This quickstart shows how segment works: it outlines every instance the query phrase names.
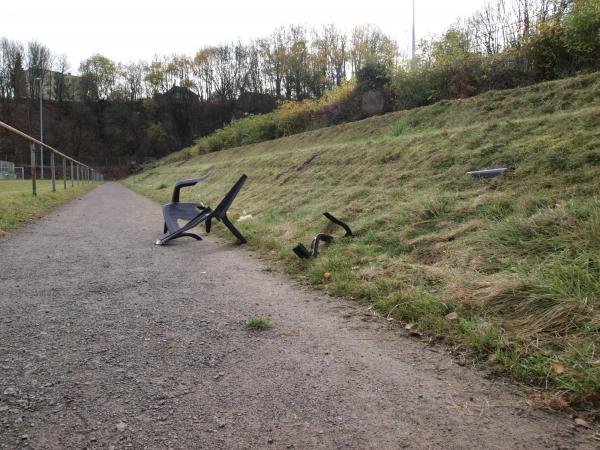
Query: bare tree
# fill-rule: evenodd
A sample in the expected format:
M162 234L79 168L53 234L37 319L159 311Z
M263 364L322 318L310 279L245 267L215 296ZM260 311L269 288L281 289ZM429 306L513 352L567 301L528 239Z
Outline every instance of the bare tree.
M396 65L398 53L397 44L376 27L371 25L355 27L352 31L351 36L351 45L350 56L352 73L356 73L360 69L367 63L380 63L392 67Z
M42 44L36 41L32 41L27 44L26 60L27 70L27 78L29 97L31 99L35 98L38 94L38 85L35 79L40 77L41 81L41 85L45 88L46 86L47 76L52 66L52 55L49 49Z
M117 70L117 65L109 59L101 55L97 54L87 59L80 64L79 70L81 74L81 86L83 98L94 101L104 99L108 99L111 95L112 91L116 84Z
M120 68L120 76L124 79L125 88L129 101L133 102L138 100L142 97L144 88L143 81L145 66L144 62L139 61L138 63L132 62L125 65Z
M62 103L65 99L68 92L67 81L68 72L70 68L70 66L66 55L64 54L56 58L54 66L53 81L53 92L54 98L57 102Z
M0 100L19 98L25 95L25 75L23 67L23 46L18 42L2 38L0 41Z

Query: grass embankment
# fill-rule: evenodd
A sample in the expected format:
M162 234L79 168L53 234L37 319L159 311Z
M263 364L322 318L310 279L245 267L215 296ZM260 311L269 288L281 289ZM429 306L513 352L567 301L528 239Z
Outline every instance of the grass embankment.
M51 192L51 180L37 180L37 196L32 196L31 180L18 181L6 180L0 180L0 237L4 236L11 230L33 219L40 217L49 210L93 188L96 184L80 184L71 189L69 181L67 189L63 191L62 180L57 181L56 192Z
M562 394L565 401L596 403L600 392L600 79L599 73L507 91L495 91L464 100L442 102L415 110L399 112L171 163L164 162L126 180L128 186L158 201L168 201L173 182L213 170L212 177L184 195L188 199L201 199L214 205L243 172L250 178L231 209L232 218L252 213L253 219L238 224L252 247L279 259L290 273L303 275L327 292L374 304L383 314L411 323L430 336L442 339L488 363L493 370L511 374L515 379ZM298 241L307 244L316 232L333 229L320 214L326 210L348 222L358 236L336 241L323 249L317 259L299 260L290 250ZM514 173L483 182L464 175L467 170L503 166L515 167Z

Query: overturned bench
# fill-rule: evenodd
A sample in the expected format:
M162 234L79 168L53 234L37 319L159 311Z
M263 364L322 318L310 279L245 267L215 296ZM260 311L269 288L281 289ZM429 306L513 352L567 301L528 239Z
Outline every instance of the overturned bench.
M244 173L225 196L214 210L211 208L201 203L183 203L179 201L180 190L185 187L193 186L199 182L207 178L211 175L209 174L199 178L179 181L175 185L171 202L163 206L164 227L163 230L165 236L155 241L155 245L164 245L171 240L183 237L191 237L197 240L203 240L200 236L189 231L204 221L206 232L210 234L213 218L223 223L237 239L237 243L244 245L247 241L240 232L231 222L227 216L227 212L237 195L247 180L247 176ZM187 220L186 224L180 227L179 220Z

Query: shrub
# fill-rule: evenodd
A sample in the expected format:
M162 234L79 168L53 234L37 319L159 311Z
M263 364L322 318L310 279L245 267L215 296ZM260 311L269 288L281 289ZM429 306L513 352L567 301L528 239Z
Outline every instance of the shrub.
M358 89L363 92L371 90L381 90L391 82L391 76L389 68L385 64L377 62L369 62L358 70L356 74Z
M572 54L578 67L596 69L600 67L600 2L597 0L580 0L574 4L571 13L567 15L564 20L564 29L565 31L563 39L564 45L567 51Z
M340 115L346 118L352 118L353 108L344 107L345 104L352 104L356 89L355 83L346 83L341 86L329 91L320 100L305 100L301 102L284 101L280 103L278 109L270 113L255 115L250 115L241 119L234 120L222 128L207 136L201 138L196 141L195 146L199 153L209 153L233 147L261 142L306 131L312 128L316 128L333 124L340 119ZM178 156L183 157L183 153Z

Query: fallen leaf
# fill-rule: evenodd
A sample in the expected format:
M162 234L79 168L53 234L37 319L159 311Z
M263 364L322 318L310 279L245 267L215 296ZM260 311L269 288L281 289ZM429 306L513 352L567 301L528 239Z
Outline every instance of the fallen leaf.
M423 336L421 335L423 334L419 331L417 329L415 324L407 324L405 327L405 328L408 332L410 336L419 337Z
M555 373L559 374L559 375L564 373L566 369L565 368L562 364L554 362L551 365L551 366Z
M451 312L445 316L445 319L449 321L457 321L458 319L459 318L457 313L455 312Z
M333 275L329 272L325 272L324 275L324 279L327 280L331 280L332 276Z
M585 400L591 402L595 402L600 401L600 394L594 393L592 394L590 394L585 397Z
M493 363L497 361L497 355L495 354L490 354L488 358L488 362Z
M574 420L577 425L587 428L591 428L590 423L585 420L581 418L575 418L575 420Z
M555 410L566 411L570 411L570 404L568 399L563 395L554 395L546 393L537 392L530 395L527 401L528 406L541 407L545 407L550 408Z

